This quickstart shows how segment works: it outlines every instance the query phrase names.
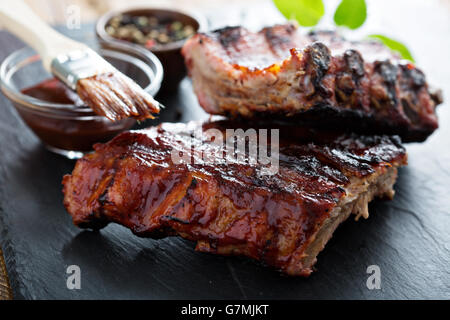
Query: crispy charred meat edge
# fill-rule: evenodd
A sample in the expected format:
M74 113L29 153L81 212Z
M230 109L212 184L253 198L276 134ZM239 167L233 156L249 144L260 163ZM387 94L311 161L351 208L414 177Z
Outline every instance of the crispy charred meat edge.
M219 44L226 52L249 32L243 27L228 27L205 34L199 34L189 40L182 50L201 106L209 113L225 115L229 117L260 118L275 118L286 121L306 122L321 127L334 126L340 128L349 128L353 131L371 134L399 134L405 142L416 141L423 141L439 127L434 108L442 102L442 94L440 90L430 91L423 72L412 64L401 61L393 54L382 60L365 62L360 52L353 49L346 50L342 55L332 55L334 47L343 45L352 48L355 44L369 52L380 51L380 44L372 42L350 42L331 32L313 32L306 36L310 44L301 50L292 48L290 58L278 63L279 67L268 66L262 70L251 70L234 62L227 62L226 56L217 55L213 47ZM291 25L279 26L265 28L258 33L276 50L276 46L292 43L296 29ZM248 82L259 77L266 77L274 85ZM297 74L289 76L293 66L299 68ZM279 92L290 92L285 96ZM279 32L284 27L285 32ZM208 59L214 62L208 63Z

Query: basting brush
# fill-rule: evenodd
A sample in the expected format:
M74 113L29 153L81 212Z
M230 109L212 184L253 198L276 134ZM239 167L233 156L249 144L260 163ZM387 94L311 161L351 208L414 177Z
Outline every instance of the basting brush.
M149 118L153 118L153 114L158 113L161 105L132 80L120 72L94 51L84 44L73 40L64 36L53 29L44 22L21 0L0 1L0 24L6 29L21 39L36 50L41 57L45 69L51 73L73 90L77 92L81 99L96 113L114 121L130 117L142 120Z

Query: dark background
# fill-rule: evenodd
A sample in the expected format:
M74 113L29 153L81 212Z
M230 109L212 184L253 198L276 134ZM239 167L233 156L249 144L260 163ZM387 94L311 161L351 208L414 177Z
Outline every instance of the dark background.
M61 177L72 170L74 162L48 152L22 122L6 98L0 94L0 238L13 291L14 298L49 299L120 299L204 299L209 298L241 299L302 299L307 298L330 299L369 299L450 298L450 137L448 104L441 105L439 111L441 128L423 144L408 144L409 166L400 170L395 199L389 202L375 201L370 205L370 219L356 222L350 219L339 227L332 239L318 258L317 271L309 278L290 278L243 258L228 258L194 252L194 243L177 238L159 240L143 239L133 236L130 231L114 224L97 233L80 230L73 225L62 204ZM422 66L431 82L444 89L444 98L448 97L450 83L448 66L449 40L448 12L428 11L427 7L388 11L391 23L399 27L392 32L402 35L414 51L418 65ZM183 121L205 118L206 114L199 108L189 80L185 79L181 84L178 92L170 97L158 97L167 107L159 118L164 121ZM71 291L66 288L66 268L70 265L79 265L81 269L82 289ZM0 61L23 44L5 32L0 32ZM381 268L381 290L369 290L366 286L367 277L366 268L374 263ZM92 41L92 26L88 25L71 35ZM420 13L430 24L415 25L415 15ZM218 17L209 17L214 26ZM267 19L259 23L269 24Z

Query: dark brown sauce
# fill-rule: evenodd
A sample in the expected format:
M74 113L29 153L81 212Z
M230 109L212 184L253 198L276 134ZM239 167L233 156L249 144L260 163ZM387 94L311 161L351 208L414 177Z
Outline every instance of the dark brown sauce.
M41 82L36 85L23 89L22 93L35 98L48 102L52 103L65 104L73 104L77 106L81 106L85 105L76 93L59 80L56 78L51 78Z
M125 119L120 121L112 122L105 118L96 116L93 112L89 112L77 113L75 107L72 114L70 107L65 110L69 113L63 115L56 113L52 113L50 109L44 112L36 112L22 106L18 105L18 110L23 119L39 138L48 146L59 149L77 151L90 151L95 143L108 141L121 131L129 129L134 125L135 119ZM50 103L71 104L79 108L85 105L78 95L56 78L46 80L31 87L23 89L22 93L27 95ZM79 119L80 115L91 117L91 119Z

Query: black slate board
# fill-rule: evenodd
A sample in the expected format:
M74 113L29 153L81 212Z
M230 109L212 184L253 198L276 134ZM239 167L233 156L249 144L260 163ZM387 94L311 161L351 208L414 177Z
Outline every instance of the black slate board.
M73 225L62 204L61 177L72 170L74 162L48 152L22 122L5 97L0 95L0 238L15 298L44 299L245 299L361 299L450 298L450 186L449 114L445 106L441 107L440 118L442 128L425 143L408 145L410 165L400 170L395 199L389 202L376 201L370 205L370 219L357 222L350 220L342 224L319 257L317 271L309 278L288 278L243 258L228 258L194 252L194 243L177 238L159 240L143 239L133 236L129 230L113 224L100 232L81 231ZM162 121L183 121L208 118L198 105L189 80L185 79L181 84L178 92L171 97L159 97L168 108L160 115ZM81 269L81 290L68 290L66 286L66 267L77 264ZM0 32L0 60L23 44L4 32ZM366 286L367 277L366 268L374 264L381 268L381 290L369 290Z

